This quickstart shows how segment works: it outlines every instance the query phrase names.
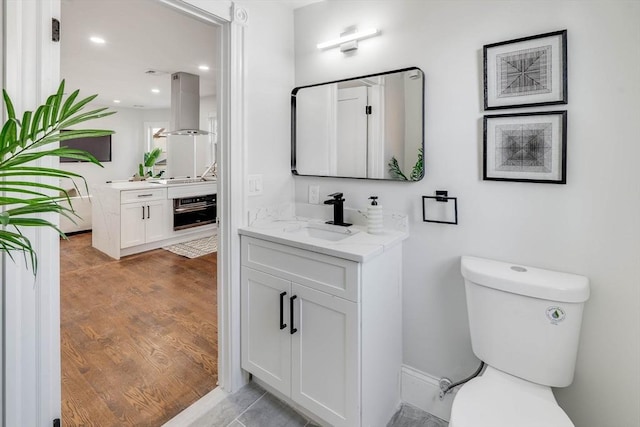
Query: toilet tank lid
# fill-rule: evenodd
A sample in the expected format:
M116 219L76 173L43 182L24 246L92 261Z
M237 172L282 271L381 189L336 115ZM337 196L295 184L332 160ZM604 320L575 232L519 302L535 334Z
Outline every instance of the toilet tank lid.
M589 297L590 292L588 278L578 275L541 269L515 264L468 256L462 256L461 261L461 271L464 278L479 285L513 293L552 301L580 303L586 301Z

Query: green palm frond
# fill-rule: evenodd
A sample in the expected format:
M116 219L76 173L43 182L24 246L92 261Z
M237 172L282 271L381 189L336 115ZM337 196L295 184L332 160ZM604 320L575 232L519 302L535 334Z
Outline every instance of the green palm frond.
M144 166L147 167L153 167L157 162L162 153L161 149L159 148L155 148L150 152L148 152L144 153Z
M104 107L85 112L84 108L98 95L91 96L78 100L78 89L65 97L65 83L63 79L54 95L49 96L44 104L39 106L33 111L25 111L19 120L16 114L14 106L7 92L3 89L3 97L8 117L0 131L0 226L0 251L5 252L13 260L13 253L21 252L30 263L33 273L37 275L37 255L30 241L21 231L25 227L48 227L53 229L64 238L64 233L54 224L40 216L53 213L62 215L73 220L77 215L73 209L68 192L59 186L40 182L39 179L70 179L77 190L76 179L81 180L88 191L87 182L81 175L64 170L37 166L34 162L47 157L67 157L88 162L102 166L98 160L86 151L56 146L49 149L48 145L74 138L103 136L113 134L112 130L91 129L70 130L61 134L60 130L82 123L115 114Z

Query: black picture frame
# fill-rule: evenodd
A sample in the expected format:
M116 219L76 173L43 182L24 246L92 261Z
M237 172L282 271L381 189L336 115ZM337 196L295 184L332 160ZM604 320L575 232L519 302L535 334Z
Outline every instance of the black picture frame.
M567 174L566 166L567 162L567 111L547 111L541 112L493 115L485 116L483 122L483 181L503 181L560 184L566 184Z
M548 105L568 104L567 57L567 30L561 30L487 45L483 45L484 97L484 110L490 110Z

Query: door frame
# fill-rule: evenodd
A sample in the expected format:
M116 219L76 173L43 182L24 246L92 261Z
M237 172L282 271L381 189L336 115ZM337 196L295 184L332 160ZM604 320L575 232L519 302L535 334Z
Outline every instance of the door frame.
M245 190L246 148L246 94L245 90L246 72L246 31L248 14L237 2L229 1L189 0L157 0L218 26L222 40L220 56L220 72L218 79L217 113L219 126L221 130L216 158L219 162L218 202L219 230L218 277L218 382L220 387L231 394L248 382L248 376L241 370L240 347L240 237L237 230L247 223L246 207L247 203L247 194Z
M59 417L60 410L59 259L59 243L56 232L49 229L31 229L26 232L39 256L38 276L34 278L32 272L25 267L26 260L16 254L14 263L3 253L2 297L3 319L3 426L19 425L50 426L53 418ZM4 22L4 78L3 85L11 96L17 111L32 109L44 100L47 95L55 91L59 80L59 45L51 41L50 29L52 16L59 18L60 0L44 0L36 2L20 2L13 0L3 0ZM39 166L56 167L58 160L45 158L38 162ZM50 214L44 217L51 221L58 221L58 215ZM39 179L47 184L53 181Z
M2 329L1 351L2 356L0 420L2 425L51 426L52 420L61 416L59 237L52 229L34 229L27 232L39 257L39 272L35 279L20 256L15 256L15 263L1 253L2 300L0 322ZM240 271L239 266L240 240L237 230L246 223L246 194L244 186L246 139L246 101L245 97L246 63L245 41L247 12L233 1L181 0L157 0L219 27L222 40L219 77L218 118L222 132L218 146L220 161L218 191L219 219L218 298L219 386L227 392L233 392L246 383L247 379L240 367ZM60 19L60 0L41 0L34 2L0 0L3 18L4 36L2 61L3 85L11 95L17 111L32 109L57 88L60 77L60 44L50 41L51 18ZM39 166L58 167L58 159L44 159L38 162ZM49 215L47 219L58 223L58 215Z

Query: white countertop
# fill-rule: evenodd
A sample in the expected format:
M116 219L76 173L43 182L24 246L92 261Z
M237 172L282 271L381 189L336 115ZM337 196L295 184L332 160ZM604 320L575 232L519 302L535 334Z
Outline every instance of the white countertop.
M156 182L150 181L119 181L107 183L106 185L113 189L120 190L133 190L140 189L163 188L167 188L187 186L195 186L211 184L215 184L218 182L213 180L207 180L209 181L192 182L182 183L168 184L164 184Z
M359 232L340 241L329 241L322 239L304 236L285 231L297 226L302 227L309 222L318 222L315 220L295 219L290 220L278 220L240 228L239 234L324 254L359 262L365 262L400 243L408 237L407 232L392 230L384 230L382 234L374 235L366 232L366 227L354 225L350 227L359 230Z

